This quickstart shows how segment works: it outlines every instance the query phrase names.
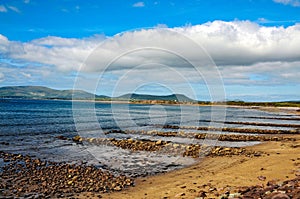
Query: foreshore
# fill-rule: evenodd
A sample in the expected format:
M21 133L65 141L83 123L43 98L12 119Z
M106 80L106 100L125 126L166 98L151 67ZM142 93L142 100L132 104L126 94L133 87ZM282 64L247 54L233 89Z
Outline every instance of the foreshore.
M38 198L50 197L55 198L122 198L126 199L157 198L189 198L193 199L204 198L243 198L250 195L253 198L272 198L277 194L284 194L285 198L299 198L300 188L300 135L292 135L281 135L285 138L278 141L269 141L249 147L241 148L226 148L216 147L196 164L185 168L158 175L131 179L124 176L114 176L109 173L93 167L85 165L74 165L63 162L59 163L43 161L26 156L15 154L0 153L3 161L8 163L1 176L0 196L4 198L13 196L29 198L33 197Z
M256 157L245 157L244 155L232 156L225 156L205 157L198 163L190 167L159 175L136 179L135 187L131 187L120 192L107 193L102 195L102 198L110 199L119 198L129 199L176 198L194 199L207 198L240 198L247 197L252 198L300 198L300 135L285 135L286 138L293 138L296 140L267 141L254 146L246 147L247 150L264 152L264 155ZM275 112L282 112L291 114L300 115L299 107L247 107L253 109ZM91 197L90 193L82 193L79 198ZM293 189L298 193L293 193L292 197L288 195ZM233 106L237 108L247 108L243 106ZM279 187L286 187L281 189Z
M299 190L300 181L299 177L300 173L300 135L295 135L295 141L283 141L275 142L271 141L249 147L246 149L257 151L262 151L264 155L257 157L247 157L243 155L233 156L228 156L206 157L198 163L190 167L155 176L136 179L136 187L131 187L120 192L107 193L101 196L104 198L122 198L126 199L157 198L183 198L192 199L204 197L204 193L207 198L218 198L223 195L236 194L236 196L242 196L241 191L253 186L266 187L272 183L281 185L284 181L293 179L298 177L298 187L293 187ZM270 189L269 194L274 194L279 189L273 190ZM83 193L80 198L87 197Z
M294 127L290 130L250 129L227 128L217 129L205 127L181 127L183 131L177 132L143 131L108 131L107 134L111 133L156 135L163 137L191 137L197 139L205 139L207 135L212 139L217 139L221 141L258 141L262 144L246 147L226 147L214 146L205 153L206 148L196 144L179 144L161 140L146 140L103 138L83 138L77 135L71 139L63 136L56 137L56 139L68 140L80 144L85 143L93 145L109 144L124 149L134 151L158 151L162 149L194 158L201 158L201 153L206 154L195 164L185 168L153 176L141 177L133 179L125 176L116 176L109 172L95 167L83 164L76 165L63 162L52 162L18 154L12 154L1 152L0 163L6 165L0 176L0 198L12 197L61 198L126 198L130 199L153 198L189 198L193 199L206 198L266 198L275 199L277 194L281 194L281 198L300 198L300 146L299 123L285 124L266 123L266 124L277 127ZM299 114L298 108L271 108L267 111L278 111L290 114ZM238 134L228 134L218 135L208 132L218 130L234 132ZM184 128L209 131L205 133L185 133ZM265 123L233 122L234 124L247 125L261 125ZM299 117L294 118L287 116L283 119L299 121ZM180 126L165 125L167 129L176 129ZM10 143L2 142L3 146Z

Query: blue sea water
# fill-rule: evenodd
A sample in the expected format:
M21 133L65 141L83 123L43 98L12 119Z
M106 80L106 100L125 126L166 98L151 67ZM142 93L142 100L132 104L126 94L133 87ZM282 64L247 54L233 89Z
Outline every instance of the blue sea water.
M131 135L113 134L106 135L103 133L113 129L130 130L153 130L170 131L173 129L161 129L161 126L166 124L182 126L224 126L220 122L216 123L210 122L206 122L212 120L225 121L234 121L288 124L298 124L299 120L282 120L273 118L297 117L282 113L272 113L249 109L202 106L181 106L126 104L94 103L90 102L79 102L52 100L0 99L0 151L5 151L15 153L28 154L39 158L57 161L76 162L84 161L95 165L101 167L134 176L156 173L182 167L194 163L194 159L189 158L175 157L171 155L146 152L134 152L110 146L101 146L83 145L77 144L70 140L61 140L56 137L61 136L71 138L77 135L89 137L105 137L147 139L155 140L162 139L180 143L192 143L196 141L188 138L167 138L135 134ZM251 144L256 144L256 142L219 142L216 144L227 146L245 146ZM247 128L276 129L291 129L286 127L258 126L247 126ZM240 125L226 124L227 127L234 127L245 128L245 125Z

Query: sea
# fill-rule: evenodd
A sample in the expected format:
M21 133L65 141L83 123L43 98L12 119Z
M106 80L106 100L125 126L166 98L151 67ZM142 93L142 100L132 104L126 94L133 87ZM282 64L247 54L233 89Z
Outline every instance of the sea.
M287 127L273 124L299 124L299 116L277 112L267 112L259 110L233 107L215 106L167 105L135 104L121 103L77 101L9 99L0 99L0 151L27 155L45 160L71 163L92 164L100 168L106 169L117 174L123 174L134 177L139 176L152 175L188 166L200 160L188 157L183 157L179 154L173 154L154 152L125 150L111 145L97 145L77 143L71 140L75 136L94 138L113 138L117 139L160 140L182 144L203 144L217 146L240 147L258 144L260 142L224 142L216 140L197 140L186 137L163 137L155 135L140 133L149 131L166 132L180 131L198 133L208 132L187 127L221 127L287 130L295 129L295 127ZM232 132L212 131L216 134L235 134ZM172 128L168 129L167 125L171 126L186 127L181 129ZM121 133L117 130L136 132L125 134ZM265 125L250 125L255 122ZM0 159L0 166L4 164ZM58 139L63 137L68 139ZM241 121L243 124L236 123Z

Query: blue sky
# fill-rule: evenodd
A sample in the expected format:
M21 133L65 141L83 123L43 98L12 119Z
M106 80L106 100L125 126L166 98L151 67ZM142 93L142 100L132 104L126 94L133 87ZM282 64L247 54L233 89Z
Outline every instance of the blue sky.
M236 20L248 20L260 23L267 26L280 25L286 26L296 23L300 21L299 7L295 6L276 3L271 0L223 0L169 1L140 1L126 1L122 0L102 1L90 0L92 1L73 0L31 0L27 1L17 0L11 0L7 1L1 1L2 6L6 8L7 12L2 12L0 16L1 26L1 33L6 36L11 40L26 41L51 35L70 38L77 38L88 37L94 34L114 35L120 32L138 28L153 27L159 24L165 24L169 27L174 27L183 26L189 24L195 25L217 20L231 21Z
M29 0L1 0L0 5L0 86L27 85L41 85L59 89L67 89L79 84L78 88L99 94L117 95L132 91L155 94L171 94L169 92L181 93L204 100L212 100L209 92L211 85L207 85L207 80L211 75L204 77L200 75L192 77L193 70L175 57L168 55L157 55L157 51L149 53L145 56L147 47L157 47L180 52L176 45L188 49L193 47L180 43L184 35L188 37L204 48L208 56L206 60L212 57L215 69L220 73L225 91L225 98L233 100L264 101L300 100L300 82L299 78L300 72L300 0L232 0L156 1L127 1L121 0L113 1ZM129 54L121 59L102 74L105 60L109 58L113 59L121 52L135 48L143 47L144 51ZM100 49L96 67L85 63L93 63L89 57L95 49ZM191 52L185 56L194 61L196 56ZM179 39L173 35L169 36L168 31L177 31ZM166 29L164 34L157 30L162 27ZM188 76L188 78L178 78L179 74ZM118 36L113 36L122 32L128 32ZM141 82L136 76L143 77ZM201 69L205 75L209 72ZM144 66L138 68L136 63ZM204 63L198 60L197 64ZM204 51L199 54L204 55Z

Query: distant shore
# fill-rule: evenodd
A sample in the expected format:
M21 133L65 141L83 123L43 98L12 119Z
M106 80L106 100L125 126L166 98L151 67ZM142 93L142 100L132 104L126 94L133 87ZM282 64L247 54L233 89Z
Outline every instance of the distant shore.
M208 106L221 107L238 108L255 109L263 111L274 112L282 112L291 114L300 115L300 103L299 106L292 106L295 104L291 104L288 106L270 106L267 104L265 105L263 104L259 106L257 105L244 105L224 104L220 104L216 103L214 104L210 104L198 103L200 104L194 103L172 103L174 104L158 102L156 103L151 103L146 101L142 102L126 101L110 101L80 100L71 100L74 101L90 102L99 103L118 104L127 104L156 105L163 105L182 106L180 105L187 106Z

